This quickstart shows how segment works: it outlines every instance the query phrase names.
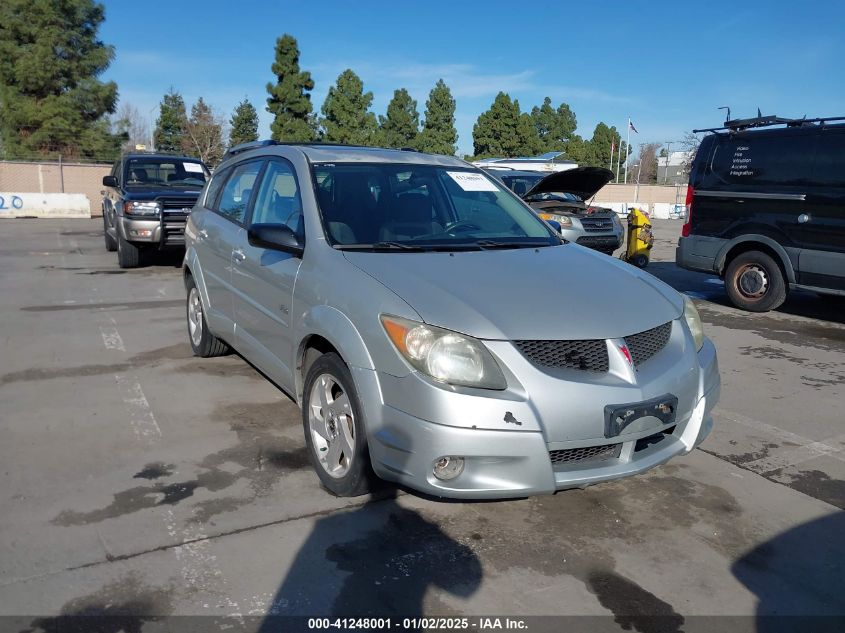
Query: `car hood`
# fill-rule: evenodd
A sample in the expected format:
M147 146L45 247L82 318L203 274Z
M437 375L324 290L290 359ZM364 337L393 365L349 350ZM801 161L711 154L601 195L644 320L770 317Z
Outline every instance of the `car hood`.
M542 179L523 195L523 199L535 194L559 192L570 193L578 196L585 201L591 198L614 177L613 172L607 169L596 167L580 167L577 168L554 173Z
M683 300L679 293L654 277L628 264L573 244L555 247L490 251L409 253L388 253L344 252L346 259L401 297L428 323L483 339L500 340L549 340L617 338L640 332L677 318L683 313Z

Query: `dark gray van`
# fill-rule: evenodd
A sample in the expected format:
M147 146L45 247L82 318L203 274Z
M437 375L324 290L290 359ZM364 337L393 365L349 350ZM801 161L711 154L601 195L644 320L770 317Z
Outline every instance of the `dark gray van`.
M822 294L845 295L845 130L844 117L806 120L759 117L752 119L727 121L724 127L707 130L692 165L686 203L689 211L676 252L676 263L683 268L717 274L725 280L726 293L735 306L760 313L780 306L791 288L805 288Z

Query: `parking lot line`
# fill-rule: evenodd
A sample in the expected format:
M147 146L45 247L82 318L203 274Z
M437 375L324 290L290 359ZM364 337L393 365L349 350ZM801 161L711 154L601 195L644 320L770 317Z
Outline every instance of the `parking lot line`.
M831 445L826 442L816 441L741 414L719 408L715 411L717 416L727 420L767 434L782 441L798 444L798 447L774 456L767 457L743 464L743 467L760 473L770 471L788 465L792 465L822 456L827 455L839 460L845 462L845 452L842 448ZM782 463L780 458L791 454L794 456L794 461L787 463ZM841 441L842 436L838 436L827 441ZM769 462L775 464L769 468Z

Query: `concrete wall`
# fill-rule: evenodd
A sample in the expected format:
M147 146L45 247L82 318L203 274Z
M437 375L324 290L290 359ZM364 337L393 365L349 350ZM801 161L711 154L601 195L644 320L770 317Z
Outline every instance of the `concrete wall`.
M55 162L0 161L0 191L13 193L26 200L22 194L81 194L87 198L89 207L87 212L95 216L101 215L102 185L102 177L110 173L111 165L99 164L65 163L60 166ZM79 204L77 198L73 204ZM33 200L39 199L36 195ZM83 209L77 209L80 213Z
M686 186L658 185L639 185L638 189L636 184L609 184L599 191L595 199L597 203L602 202L625 202L632 203L637 202L644 203L650 206L655 203L684 204L686 193Z

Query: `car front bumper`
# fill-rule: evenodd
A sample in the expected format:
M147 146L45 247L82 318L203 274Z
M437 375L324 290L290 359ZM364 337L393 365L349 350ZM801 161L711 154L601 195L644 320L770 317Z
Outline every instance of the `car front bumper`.
M399 378L370 370L352 368L365 410L372 465L379 476L436 496L459 498L501 498L548 494L568 488L579 488L644 472L678 455L688 453L708 436L713 426L711 411L719 399L720 383L716 353L712 343L706 338L704 347L695 355L698 366L685 376L682 395L674 422L611 438L597 437L562 440L550 431L551 422L538 412L549 408L526 397L525 401L508 401L500 394L485 399L436 386L417 374ZM508 408L513 423L506 429L482 428L482 424L455 423L456 417L472 409L481 420ZM464 458L464 470L457 478L446 481L436 478L433 473L434 462L445 456L458 456ZM415 402L425 402L426 413L422 416ZM595 402L594 406L602 410L606 402ZM560 406L566 416L566 402Z
M614 250L618 248L622 245L624 236L624 230L620 225L611 231L601 232L588 232L581 228L565 228L561 230L562 237L567 240L595 250Z
M118 216L118 232L128 242L152 244L162 249L166 248L185 247L184 232L188 215L184 213L164 213L160 218L132 218L125 216Z

